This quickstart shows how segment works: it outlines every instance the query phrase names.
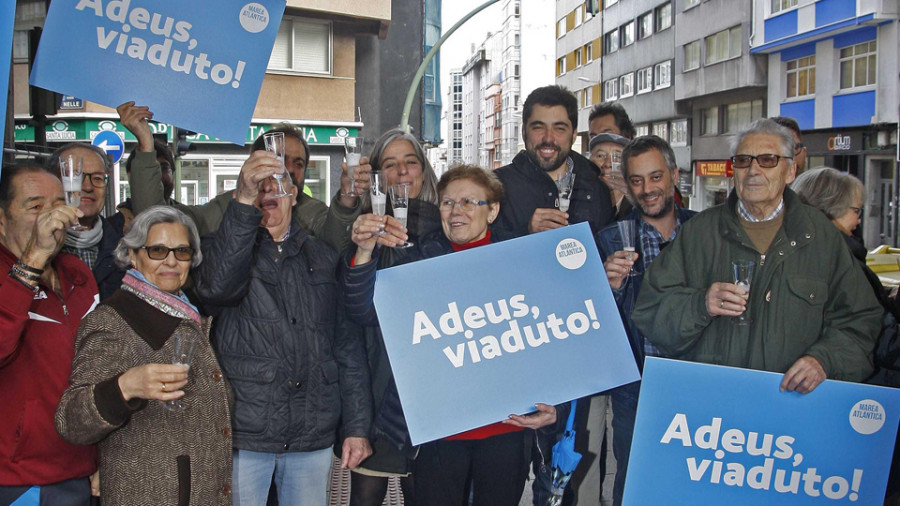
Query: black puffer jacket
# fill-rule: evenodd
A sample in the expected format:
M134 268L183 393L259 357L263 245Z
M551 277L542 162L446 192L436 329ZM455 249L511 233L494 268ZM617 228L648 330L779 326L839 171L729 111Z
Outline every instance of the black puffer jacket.
M265 229L258 227L263 214L255 207L231 201L216 235L204 239L202 264L194 271L195 291L218 319L214 332L215 351L235 393L236 401L233 418L235 448L262 452L313 451L331 446L340 420L344 436L368 437L372 416L372 404L368 370L360 329L346 318L340 286L334 278L338 255L327 244L310 236L295 219L289 238L283 242L281 252Z

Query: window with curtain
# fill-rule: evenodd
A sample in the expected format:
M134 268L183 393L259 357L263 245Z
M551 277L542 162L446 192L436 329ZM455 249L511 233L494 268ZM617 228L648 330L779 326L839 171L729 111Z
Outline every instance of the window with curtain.
M289 17L284 17L282 21L277 34L268 65L268 70L278 70L308 73L330 74L332 70L331 52L332 34L331 22Z

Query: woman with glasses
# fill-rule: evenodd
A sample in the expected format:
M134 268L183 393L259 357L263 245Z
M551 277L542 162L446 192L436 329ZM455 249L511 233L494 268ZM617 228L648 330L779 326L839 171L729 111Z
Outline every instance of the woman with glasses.
M407 233L394 218L368 214L360 216L354 224L351 237L357 248L347 252L348 263L343 274L348 314L358 322L373 330L377 340L375 346L370 346L369 357L376 394L384 387L383 399L375 403L374 453L353 476L350 505L381 504L381 499L374 495L363 501L356 484L360 472L385 475L387 461L401 463L393 472L407 473L402 482L406 504L435 505L457 505L467 503L470 483L474 491L474 505L516 505L523 491L530 457L532 434L523 428L537 428L555 423L558 416L554 407L541 404L537 414L511 419L423 445L417 449L412 448L372 301L376 269L443 255L497 242L488 226L497 218L503 196L502 185L495 175L476 166L463 165L454 168L444 174L437 185L441 228L420 237L413 248L406 250L391 249L407 240ZM413 457L415 465L414 475L407 474L412 471Z
M192 221L171 206L154 206L136 216L115 251L117 265L128 269L119 290L83 319L76 338L76 351L68 389L64 392L56 413L56 429L65 440L82 445L97 444L99 451L100 489L103 505L212 504L231 504L231 467L230 392L209 342L210 319L201 317L182 290L191 267L201 263L199 237ZM188 365L175 365L176 349L194 349ZM184 409L169 405L179 399Z

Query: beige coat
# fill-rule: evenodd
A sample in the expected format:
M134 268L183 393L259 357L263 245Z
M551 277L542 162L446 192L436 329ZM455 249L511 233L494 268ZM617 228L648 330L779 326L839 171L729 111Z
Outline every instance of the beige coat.
M98 444L102 505L231 505L232 438L230 426L231 394L209 342L210 320L205 318L202 324L169 316L128 292L120 290L84 318L78 332L70 385L62 396L55 418L57 430L64 439L76 444ZM130 368L149 363L170 363L173 355L173 340L168 338L176 334L198 341L183 399L188 408L180 412L166 410L160 401L133 399L126 404L118 387L117 378Z

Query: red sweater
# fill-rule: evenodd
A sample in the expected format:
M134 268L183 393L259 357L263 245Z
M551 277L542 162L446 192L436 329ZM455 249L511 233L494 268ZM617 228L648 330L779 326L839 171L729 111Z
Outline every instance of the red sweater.
M57 405L68 384L72 364L76 331L82 318L98 301L98 289L90 270L79 258L59 253L52 264L59 275L63 296L61 300L52 290L42 285L37 295L6 273L17 260L8 249L0 245L0 389L3 399L0 403L0 480L1 486L43 485L90 475L96 468L96 452L94 446L76 446L63 441L55 431L54 418Z

